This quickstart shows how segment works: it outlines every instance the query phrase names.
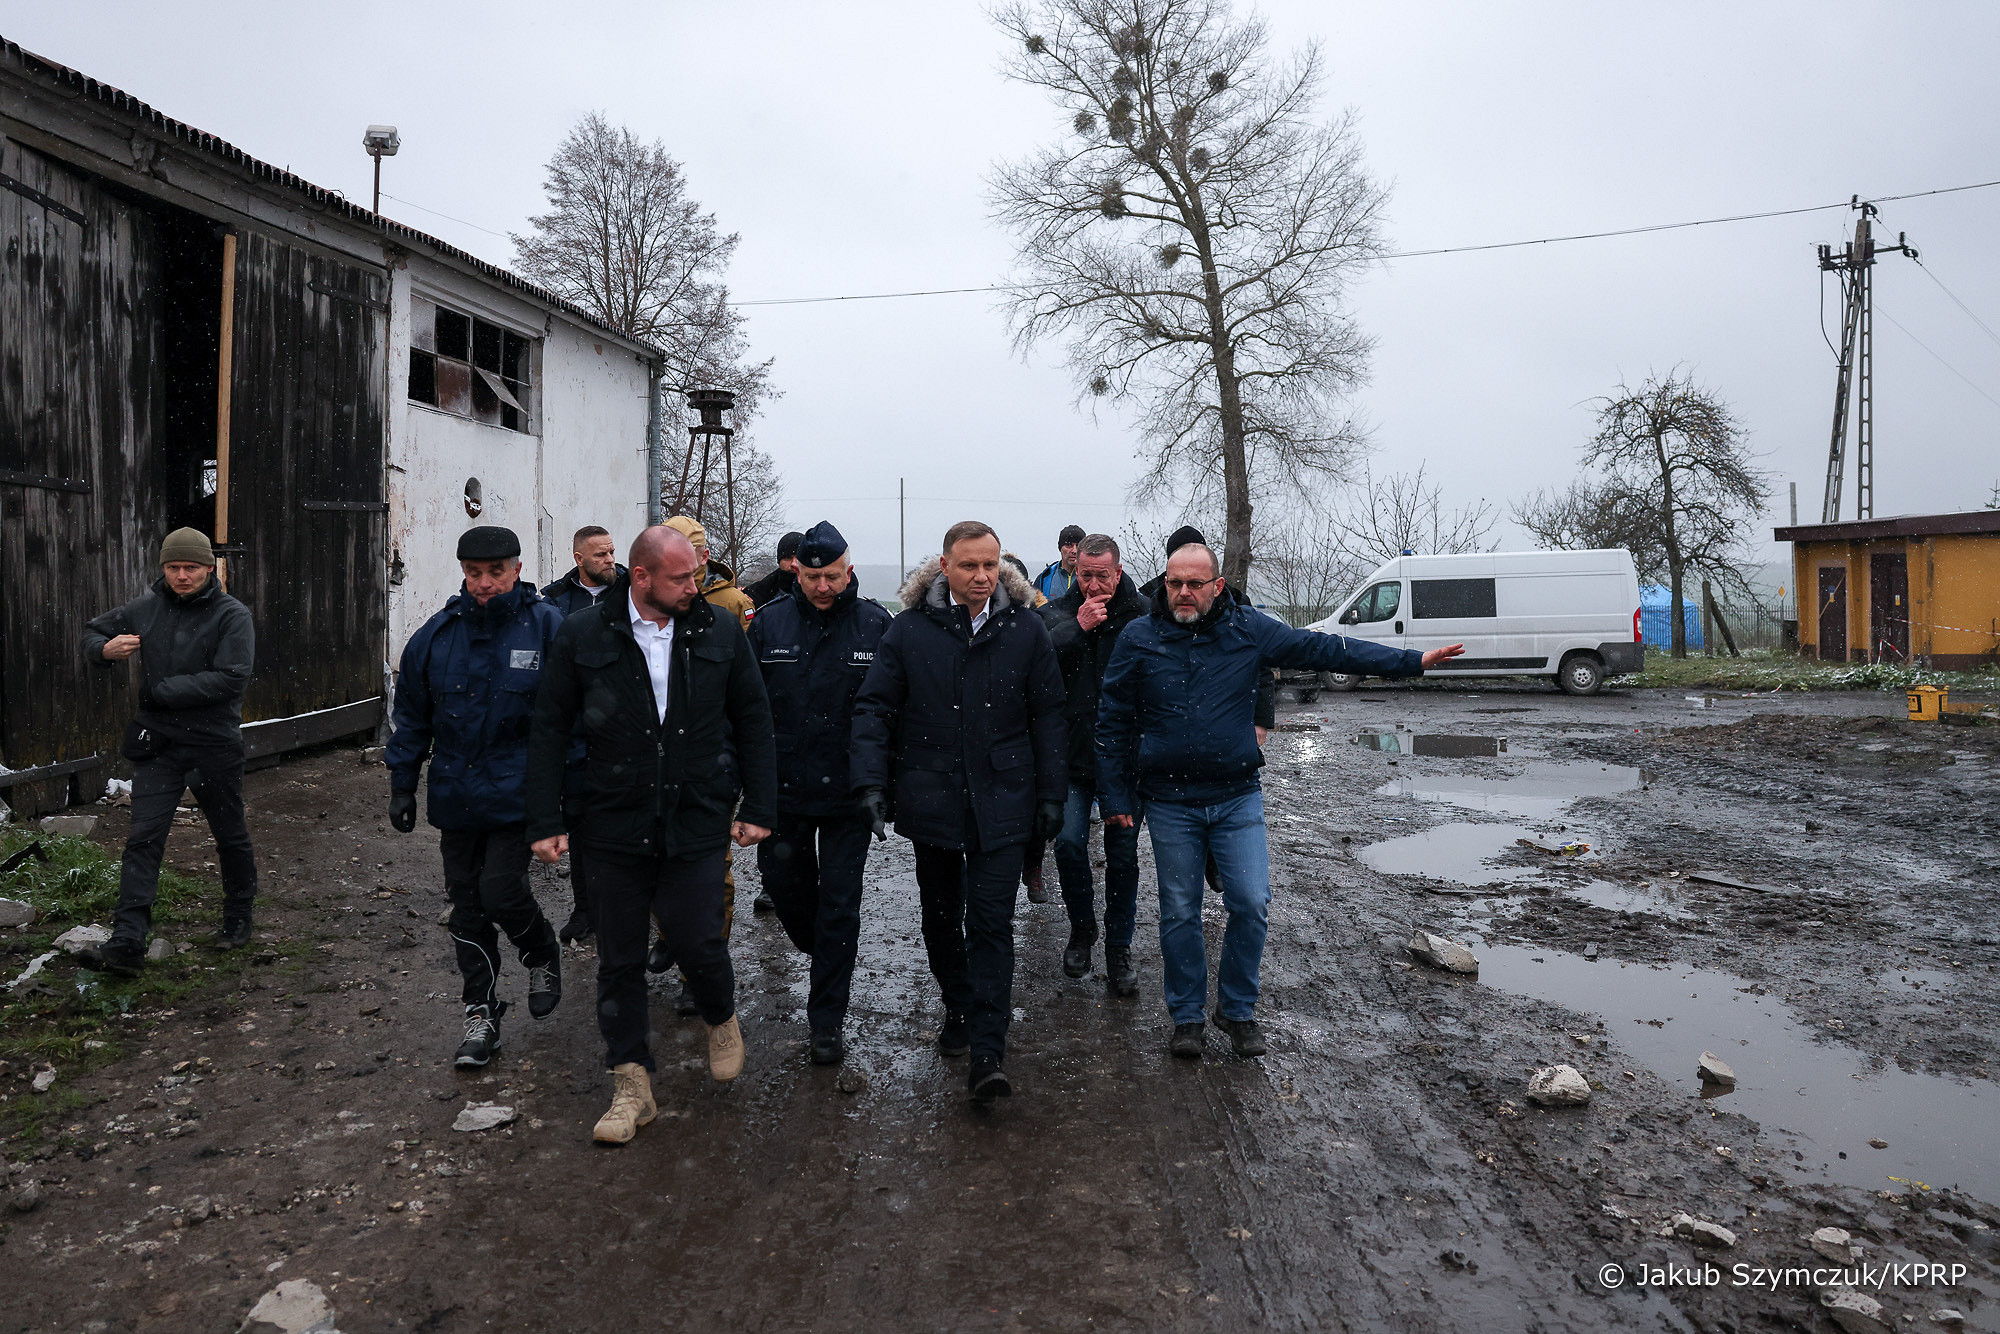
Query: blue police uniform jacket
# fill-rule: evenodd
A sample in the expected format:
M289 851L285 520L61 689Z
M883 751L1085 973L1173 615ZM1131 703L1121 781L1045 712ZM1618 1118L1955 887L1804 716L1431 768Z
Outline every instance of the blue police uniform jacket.
M858 596L858 576L824 613L814 606L799 588L760 607L748 631L771 705L779 760L778 809L781 815L824 816L855 812L849 762L854 701L892 618L882 606Z

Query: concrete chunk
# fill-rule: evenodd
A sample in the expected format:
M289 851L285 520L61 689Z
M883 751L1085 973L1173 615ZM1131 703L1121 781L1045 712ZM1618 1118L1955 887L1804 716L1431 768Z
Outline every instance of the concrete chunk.
M1809 1239L1812 1249L1824 1258L1843 1264L1850 1263L1854 1258L1851 1233L1843 1229L1829 1226L1817 1229Z
M1852 1288L1829 1289L1821 1294L1820 1302L1836 1326L1850 1334L1874 1334L1888 1327L1882 1304L1871 1296Z
M324 1292L310 1280L296 1279L281 1283L258 1301L239 1328L238 1334L337 1334L334 1310Z
M1725 1088L1734 1088L1737 1081L1733 1069L1711 1052L1704 1051L1699 1058L1698 1073L1702 1083Z
M1675 1234L1693 1241L1696 1245L1720 1248L1733 1247L1736 1242L1736 1235L1730 1229L1686 1213L1677 1213L1672 1216L1671 1227Z
M38 914L33 905L23 901L11 899L0 899L0 928L7 928L31 925L37 920Z
M1573 1067L1564 1064L1537 1069L1529 1079L1526 1096L1532 1101L1545 1106L1572 1106L1586 1104L1591 1096L1590 1086L1582 1074Z
M1420 961L1435 967L1462 974L1476 975L1478 971L1478 960L1468 948L1458 943L1425 931L1417 930L1406 945L1409 952Z

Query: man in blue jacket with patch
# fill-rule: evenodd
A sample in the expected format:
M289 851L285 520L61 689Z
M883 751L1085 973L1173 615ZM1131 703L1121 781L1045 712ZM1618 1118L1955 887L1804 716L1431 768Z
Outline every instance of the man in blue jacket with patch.
M1227 922L1217 967L1218 1022L1239 1056L1261 1056L1267 1048L1254 1016L1270 895L1264 812L1258 770L1263 762L1253 722L1259 672L1271 666L1387 677L1414 676L1463 651L1459 645L1418 653L1291 627L1222 595L1224 584L1215 552L1204 545L1186 544L1172 554L1149 612L1124 628L1103 672L1097 721L1098 801L1108 827L1130 826L1136 802L1142 800L1159 880L1161 946L1167 1003L1175 1026L1169 1050L1179 1058L1202 1056L1208 977L1201 913L1205 859L1212 853L1220 873Z
M784 760L778 776L777 819L770 837L757 846L762 883L790 940L811 959L807 1016L810 1029L810 1059L816 1064L838 1064L844 1057L843 1027L857 955L863 880L872 821L854 802L850 769L851 731L856 697L892 618L880 605L859 598L845 539L829 521L808 530L795 548L795 587L761 606L748 631L771 706L777 749Z
M400 833L415 830L416 792L422 766L429 758L428 819L438 830L451 912L448 925L463 981L466 1032L454 1059L458 1068L482 1068L500 1049L499 1021L507 1006L497 997L500 931L512 941L528 974L529 1012L539 1020L552 1012L561 998L560 943L528 886L529 846L526 838L525 775L531 719L544 661L564 617L521 580L520 541L508 528L481 525L462 533L456 549L464 577L463 589L413 635L400 660L386 761L391 778L390 822Z

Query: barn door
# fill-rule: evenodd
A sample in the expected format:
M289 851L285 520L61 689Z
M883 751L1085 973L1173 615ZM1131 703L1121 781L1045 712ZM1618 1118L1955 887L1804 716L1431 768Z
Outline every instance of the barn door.
M1907 557L1905 552L1871 553L1870 566L1870 658L1877 661L1907 662L1909 657L1909 626Z
M1847 575L1845 567L1821 567L1818 572L1818 654L1822 661L1845 661L1847 657Z
M231 592L250 605L257 625L259 666L245 706L245 720L283 718L365 700L382 694L387 608L384 466L387 276L254 231L241 236L237 250L228 507L231 545L241 552L232 561Z

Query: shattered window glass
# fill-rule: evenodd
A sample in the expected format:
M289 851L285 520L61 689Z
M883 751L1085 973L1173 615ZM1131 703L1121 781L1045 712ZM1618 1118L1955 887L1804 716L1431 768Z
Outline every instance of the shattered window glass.
M526 433L533 431L534 378L537 341L475 316L453 310L421 297L412 297L408 399L509 430Z

